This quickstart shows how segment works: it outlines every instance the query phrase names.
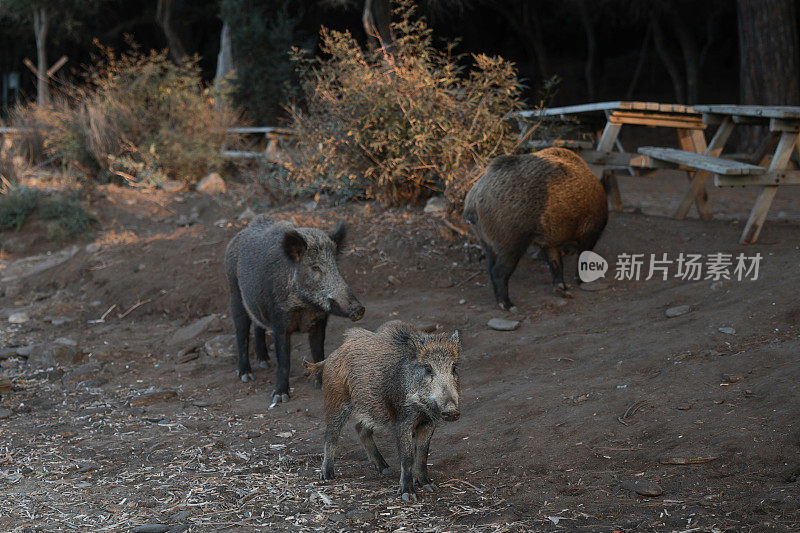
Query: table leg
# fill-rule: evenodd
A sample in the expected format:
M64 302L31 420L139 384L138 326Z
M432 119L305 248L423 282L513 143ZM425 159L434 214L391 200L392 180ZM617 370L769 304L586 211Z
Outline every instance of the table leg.
M778 188L775 184L763 187L752 209L746 225L740 239L740 244L752 244L757 240L767 214ZM779 142L769 168L770 171L779 170L787 168L796 143L800 143L800 134L793 132L782 132Z
M678 129L677 132L680 145L683 150L694 152L700 154L705 154L707 150L705 138L702 130L696 130ZM708 194L705 185L704 179L694 198L694 202L701 219L706 220L713 218L713 213L708 202ZM697 171L687 171L687 176L690 184L696 172Z
M712 174L706 171L696 171L684 196L673 218L681 220L685 218L696 198L704 192L705 188L705 181ZM719 157L726 143L732 132L734 124L731 118L727 116L719 126L707 148L704 154L714 157ZM700 211L702 218L704 212Z
M608 194L611 204L612 210L617 211L622 211L621 197L616 177L612 172L606 172L603 165L588 165L593 173L600 179L606 179ZM602 152L610 152L613 150L621 128L621 124L615 124L607 122L597 146L597 151Z

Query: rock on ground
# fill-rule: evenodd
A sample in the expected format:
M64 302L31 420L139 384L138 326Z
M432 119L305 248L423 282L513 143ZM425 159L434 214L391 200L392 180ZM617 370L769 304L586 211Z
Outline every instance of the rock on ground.
M666 317L671 318L677 317L686 314L690 311L690 306L686 305L682 305L667 309L665 313Z
M175 345L184 343L203 333L206 329L217 317L216 315L209 315L197 320L188 325L181 328L174 332L168 342L170 345Z
M488 321L487 325L492 329L500 331L511 331L515 330L519 327L520 323L519 321L510 320L499 318L493 318Z
M225 181L222 178L219 173L212 172L200 180L196 187L196 191L208 194L216 194L225 193L227 189Z

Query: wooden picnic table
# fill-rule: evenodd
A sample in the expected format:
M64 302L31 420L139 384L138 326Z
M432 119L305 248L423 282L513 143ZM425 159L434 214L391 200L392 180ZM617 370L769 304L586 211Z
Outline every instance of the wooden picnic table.
M800 106L695 105L694 110L702 114L703 122L709 125L718 124L717 129L702 157L675 150L645 147L638 149L642 154L681 168L697 169L676 214L684 217L693 200L697 199L704 189L706 179L714 173L716 186L761 186L761 191L753 207L740 239L741 244L753 244L758 237L779 185L800 185L800 171L792 170L791 155L796 147L800 153ZM724 147L731 135L735 125L768 125L769 133L763 140L749 162L745 163L720 158Z
M702 119L701 112L691 106L650 102L628 101L611 101L536 110L522 111L517 114L524 118L547 117L563 119L583 114L593 114L604 120L605 125L594 149L580 149L580 154L587 162L598 178L605 179L609 189L609 199L613 210L620 211L623 207L615 171L623 169L627 170L632 174L645 172L669 166L646 155L627 152L620 141L619 136L623 126L642 126L672 128L676 131L680 147L684 150L705 155L707 148L704 133L706 126ZM710 218L712 214L707 202L704 186L698 193L692 196L702 218ZM689 169L689 176L691 180L695 172Z

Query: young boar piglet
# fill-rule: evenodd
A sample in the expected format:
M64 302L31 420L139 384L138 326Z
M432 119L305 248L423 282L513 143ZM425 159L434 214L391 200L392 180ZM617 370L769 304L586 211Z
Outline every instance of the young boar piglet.
M365 310L342 277L337 264L337 255L342 248L346 230L341 223L329 234L317 229L296 227L287 221L277 222L261 214L232 239L226 250L226 267L230 290L231 310L236 332L238 352L238 372L242 382L252 380L253 376L249 360L249 345L250 325L254 323L255 355L261 366L268 366L268 354L266 342L266 329L272 329L278 366L272 406L278 401L289 401L290 335L296 331L308 332L312 358L316 363L324 359L325 328L330 314L349 317L353 321L360 320Z
M531 242L541 248L548 263L556 291L567 294L568 287L564 280L562 256L566 248L575 249L579 253L593 248L606 225L608 216L607 199L603 186L581 158L569 150L561 148L548 148L532 154L497 157L491 161L486 171L466 195L463 217L473 227L487 256L489 273L497 303L501 309L510 310L514 307L508 296L508 280Z
M380 472L389 473L389 467L373 440L373 431L380 428L395 433L400 459L400 486L398 492L404 500L416 499L415 484L431 491L437 489L427 473L427 460L430 441L435 428L442 420L453 421L459 418L460 385L456 367L461 349L460 331L456 330L453 334L426 334L399 320L383 324L375 333L359 328L350 329L346 334L344 344L320 364L307 365L315 371L322 371L326 424L322 479L334 478L334 457L339 437L346 422L352 416L357 420L356 431L370 461Z

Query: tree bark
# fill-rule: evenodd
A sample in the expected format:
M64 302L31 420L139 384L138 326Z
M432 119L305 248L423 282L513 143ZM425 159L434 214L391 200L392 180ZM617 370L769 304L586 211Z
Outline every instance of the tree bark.
M596 40L593 26L586 7L585 0L578 0L578 6L582 23L583 23L587 44L587 56L585 64L585 74L589 99L594 101L596 92L595 88L593 71L596 48Z
M798 43L797 15L794 0L737 0L737 6L740 60L740 98L743 103L763 105L800 105L800 51Z
M648 24L647 30L643 39L637 63L627 91L626 92L626 100L631 100L641 74L647 55L648 55L649 45L652 33L652 25Z
M167 41L170 57L177 63L187 56L186 50L173 22L173 14L176 2L175 0L158 0L156 11L156 21L163 32Z
M230 24L225 20L220 35L220 45L217 62L215 77L215 85L218 85L233 69L232 49L230 31Z
M684 88L684 81L680 71L675 63L666 43L662 27L659 18L659 14L654 10L650 10L650 20L653 31L653 39L656 49L661 60L668 72L672 81L677 103L686 103Z
M698 90L699 72L699 56L696 41L691 31L677 12L673 10L673 24L678 41L684 58L686 87L686 99L688 104L696 104L698 100L699 88Z
M46 72L47 68L46 42L48 29L48 14L45 6L34 9L33 18L34 31L37 50L37 103L39 107L49 104L49 86Z
M362 22L368 38L371 42L376 42L389 53L393 51L394 36L391 30L391 6L389 0L365 0L362 16Z

